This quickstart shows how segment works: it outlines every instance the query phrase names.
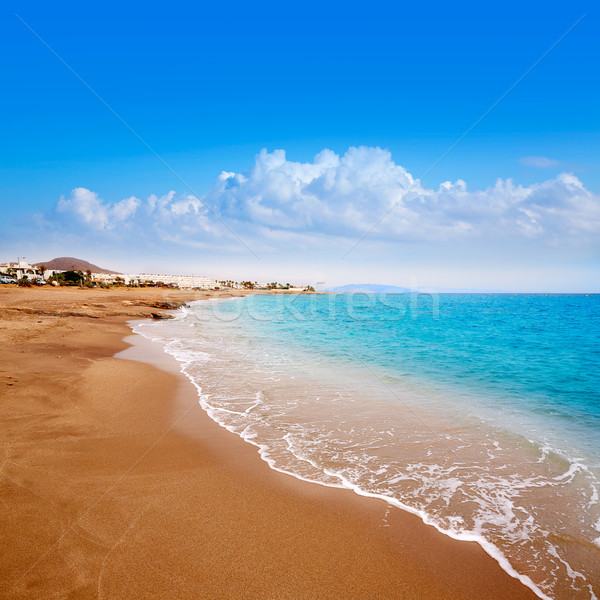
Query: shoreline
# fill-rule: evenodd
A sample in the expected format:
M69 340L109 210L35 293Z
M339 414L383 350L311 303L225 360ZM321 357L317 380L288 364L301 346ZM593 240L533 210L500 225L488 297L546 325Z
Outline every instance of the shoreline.
M305 477L297 473L276 466L275 461L269 457L269 447L254 441L251 437L247 438L211 416L210 411L200 399L202 395L202 389L186 371L183 363L167 351L163 344L137 332L135 328L136 322L132 322L133 336L129 339L134 347L126 351L134 350L133 355L136 356L136 347L144 347L148 344L158 346L167 357L166 361L175 363L172 367L161 364L162 358L143 357L139 360L147 360L159 368L183 374L186 379L194 386L198 394L198 400L207 416L225 430L255 448L262 461L272 470L291 477L303 482L328 488L345 490L367 499L382 501L394 510L400 510L411 515L418 517L423 524L434 529L441 534L453 540L478 544L509 576L517 580L532 591L535 595L543 600L550 600L550 597L537 587L530 577L522 574L514 568L508 559L497 547L482 536L468 533L457 534L439 527L426 512L412 507L391 496L366 492L351 482L342 478L339 484L330 484ZM136 324L144 324L141 320ZM208 302L204 300L199 302Z
M131 340L127 321L147 315L148 308L134 307L118 310L126 298L157 297L156 289L139 293L38 290L8 291L0 293L3 332L10 342L2 349L3 402L0 411L5 456L0 507L6 549L1 560L3 596L16 599L69 591L78 597L343 598L536 598L532 591L510 576L476 543L455 541L422 523L418 517L391 508L381 500L360 497L349 490L311 485L268 468L253 447L219 426L200 407L195 387L180 374L159 345L149 341L162 356L146 357L126 349ZM16 305L43 311L53 301L83 316L55 317L13 310ZM104 305L104 315L85 315L96 300ZM187 410L187 414L175 428L169 429ZM23 572L38 559L38 563L23 577Z

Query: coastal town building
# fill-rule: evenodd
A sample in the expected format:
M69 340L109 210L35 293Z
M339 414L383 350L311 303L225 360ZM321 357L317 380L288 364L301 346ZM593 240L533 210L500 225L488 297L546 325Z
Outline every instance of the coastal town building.
M117 281L117 277L121 277L121 274L107 273L95 273L91 272L91 282L95 284L114 285Z
M12 277L17 280L21 279L24 277L32 281L36 281L42 279L42 272L39 267L30 264L22 259L16 262L12 262L0 263L0 274Z
M112 285L116 283L122 283L126 285L149 285L156 284L175 287L182 289L213 289L219 286L219 283L213 279L201 276L187 275L172 275L148 273L135 274L119 273L91 273L91 282L97 284Z
M148 273L135 274L121 273L92 273L90 278L91 282L97 285L112 285L120 283L126 285L150 285L155 284L174 287L182 289L213 289L221 286L220 282L207 277L194 275L175 275ZM44 269L22 260L15 262L0 263L0 275L11 277L16 281L25 277L32 282L47 280L54 275L65 272L61 270Z
M150 285L167 286L182 289L199 289L203 290L224 289L251 289L287 293L294 292L299 293L307 290L307 287L295 287L289 284L267 283L252 282L248 281L236 282L232 280L220 281L208 277L196 275L180 275L149 273L130 274L130 273L79 271L83 275L84 281L88 281L95 285L110 286L114 284L136 286ZM17 280L27 277L30 282L44 283L49 280L55 285L59 284L53 276L66 272L65 270L49 269L42 266L31 265L20 258L17 262L10 262L0 263L0 275Z
M160 274L142 273L138 276L141 281L151 281L155 283L161 283L164 285L171 285L176 286L181 289L213 289L220 286L218 281L207 277L191 275L170 275Z

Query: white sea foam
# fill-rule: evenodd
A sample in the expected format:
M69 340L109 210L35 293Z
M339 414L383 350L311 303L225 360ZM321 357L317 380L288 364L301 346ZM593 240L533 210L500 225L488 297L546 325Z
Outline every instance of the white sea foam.
M597 481L587 465L548 445L504 433L472 417L451 421L445 416L423 422L424 416L411 401L414 390L404 389L404 405L390 404L378 389L361 387L360 377L347 372L329 382L313 362L254 344L236 323L196 326L193 307L182 309L174 321L138 326L135 331L158 342L181 363L181 370L198 389L201 406L214 421L258 448L260 456L273 469L312 483L350 489L360 495L385 500L388 504L418 515L424 522L456 540L476 541L510 574L544 599L563 594L557 582L566 581L573 598L596 598L591 585L559 547L549 542L550 526L569 528L573 515L559 511L552 515L553 523L544 523L543 507L535 504L536 496L554 498L553 488L569 494L577 487L588 489L585 506L598 505ZM588 538L600 548L600 538ZM595 527L600 532L600 518Z

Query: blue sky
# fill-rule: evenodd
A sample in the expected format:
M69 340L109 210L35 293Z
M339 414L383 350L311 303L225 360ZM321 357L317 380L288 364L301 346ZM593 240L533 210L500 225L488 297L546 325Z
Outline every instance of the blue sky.
M106 2L96 8L77 3L5 3L0 19L3 93L0 97L0 196L4 228L0 238L0 260L23 254L35 261L70 254L121 270L174 270L229 278L325 280L327 285L363 282L545 291L600 291L598 208L600 189L600 52L598 8L593 3L411 4L395 3L176 3L158 6ZM15 17L15 12L168 164L168 169ZM429 168L585 13L584 17L434 169ZM315 157L327 149L340 160L316 167ZM393 206L388 216L349 253L345 253Z

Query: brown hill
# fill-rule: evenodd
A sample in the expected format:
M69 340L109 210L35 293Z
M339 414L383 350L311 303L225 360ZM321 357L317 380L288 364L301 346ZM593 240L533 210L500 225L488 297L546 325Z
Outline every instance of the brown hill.
M79 270L84 272L88 270L94 273L119 273L115 271L101 268L84 260L72 257L59 257L48 261L35 263L35 266L45 265L48 270L56 270L63 271L68 270L79 271Z

